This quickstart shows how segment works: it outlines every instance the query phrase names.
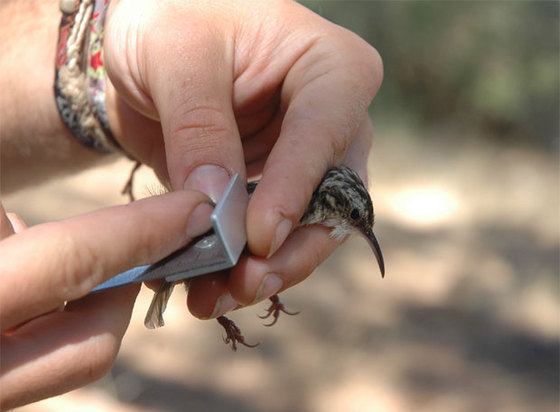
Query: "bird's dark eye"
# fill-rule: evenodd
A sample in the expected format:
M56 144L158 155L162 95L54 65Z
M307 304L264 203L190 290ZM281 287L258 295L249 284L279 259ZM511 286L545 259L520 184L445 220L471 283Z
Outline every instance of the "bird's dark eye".
M353 208L350 213L350 215L351 219L355 220L359 218L360 217L360 213L358 209L357 208Z

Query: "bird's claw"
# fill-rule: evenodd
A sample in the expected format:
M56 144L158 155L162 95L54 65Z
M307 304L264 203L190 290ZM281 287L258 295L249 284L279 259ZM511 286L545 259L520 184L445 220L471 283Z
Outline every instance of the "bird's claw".
M272 316L273 318L270 323L263 325L268 327L273 326L277 321L281 312L291 316L299 314L301 312L289 312L285 307L280 301L278 295L274 295L269 298L270 302L271 300L271 305L267 309L267 314L258 316L262 319L266 319Z
M225 344L230 344L233 351L237 351L237 342L249 348L253 348L259 345L259 343L253 344L249 344L245 342L245 339L240 330L238 326L233 321L223 315L217 318L218 323L223 327L226 333L226 337L223 338Z

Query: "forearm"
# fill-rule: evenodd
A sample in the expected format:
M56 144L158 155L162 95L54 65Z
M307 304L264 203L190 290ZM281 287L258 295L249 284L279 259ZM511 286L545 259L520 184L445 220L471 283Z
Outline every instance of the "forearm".
M70 133L61 120L56 107L53 93L55 56L60 14L57 1L12 0L3 2L0 6L0 43L4 47L0 57L0 189L4 193L35 184L53 177L63 175L114 159L114 156L103 155L81 145Z

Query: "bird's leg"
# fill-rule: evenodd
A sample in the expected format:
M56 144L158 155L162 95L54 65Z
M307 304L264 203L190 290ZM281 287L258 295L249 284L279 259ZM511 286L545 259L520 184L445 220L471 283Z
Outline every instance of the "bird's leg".
M259 345L259 343L255 344L249 344L245 342L245 339L241 332L239 328L233 321L228 318L224 316L221 316L216 319L218 322L224 329L226 333L226 337L224 339L224 343L229 344L231 343L231 347L233 351L237 351L237 342L249 348L253 348Z
M264 326L270 326L274 325L277 321L281 312L291 316L299 314L299 312L291 312L287 311L284 305L280 301L278 295L274 295L269 298L271 304L267 310L267 312L265 315L259 316L261 319L265 319L271 316L273 317L272 321Z
M121 192L121 194L126 195L128 195L130 203L131 201L132 203L135 199L133 192L133 187L134 177L137 170L141 167L142 163L138 161L137 160L131 171L128 179L124 187Z

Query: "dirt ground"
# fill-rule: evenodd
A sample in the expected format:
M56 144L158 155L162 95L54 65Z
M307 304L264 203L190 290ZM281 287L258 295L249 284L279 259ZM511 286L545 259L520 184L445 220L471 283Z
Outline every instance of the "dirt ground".
M380 278L374 257L363 239L350 239L306 281L283 294L283 301L294 310L301 310L300 316L282 317L274 328L265 328L256 314L263 314L266 304L238 311L231 316L243 330L249 341L262 343L257 349L242 348L235 353L222 343L222 330L216 322L195 320L186 310L183 290L176 290L166 314L166 327L153 331L144 329L143 318L152 294L144 288L139 297L130 327L112 372L99 382L67 394L18 409L22 412L47 411L310 411L442 411L558 411L559 391L560 286L559 281L559 173L557 153L544 153L518 147L500 147L474 139L459 143L442 139L410 139L405 132L380 130L371 157L371 188L377 215L376 232L386 258L387 276ZM126 201L119 193L131 166L123 160L115 164L3 198L7 210L16 211L31 225ZM153 177L144 169L136 191L143 194Z

